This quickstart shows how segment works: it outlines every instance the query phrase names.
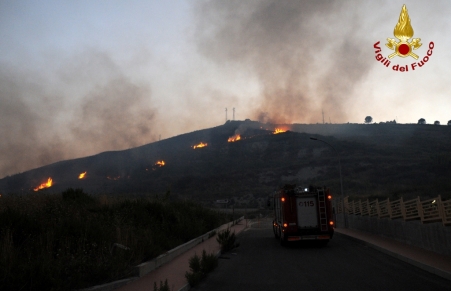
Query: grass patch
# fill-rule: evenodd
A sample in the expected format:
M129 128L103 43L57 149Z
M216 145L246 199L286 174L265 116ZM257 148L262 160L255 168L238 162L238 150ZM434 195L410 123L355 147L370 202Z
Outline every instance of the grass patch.
M169 250L217 227L231 219L226 215L212 211L192 202L151 199L115 199L111 201L90 196L79 189L70 189L58 195L52 195L40 193L21 196L2 198L0 206L0 290L70 290L84 288L132 276L136 265L153 258Z

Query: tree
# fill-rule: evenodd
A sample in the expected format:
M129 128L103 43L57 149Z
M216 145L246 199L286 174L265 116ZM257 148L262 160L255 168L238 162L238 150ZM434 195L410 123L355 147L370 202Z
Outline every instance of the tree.
M365 123L369 124L370 123L372 122L373 118L371 116L367 116L365 119Z
M449 120L447 124L447 125L451 125L451 120Z
M422 118L418 120L418 124L426 124L426 120L423 118Z
M434 124L435 125L440 125L440 122L439 121L435 121Z

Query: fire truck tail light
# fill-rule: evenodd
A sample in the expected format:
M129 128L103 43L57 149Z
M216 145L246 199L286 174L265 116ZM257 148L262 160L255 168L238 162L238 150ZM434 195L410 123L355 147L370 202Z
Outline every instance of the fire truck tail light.
M281 201L284 202L285 200L284 196L283 198L282 196Z
M283 223L283 227L287 227L288 226L287 223Z
M330 200L333 198L331 197L333 196L329 195L326 197Z
M333 223L335 222L331 221L328 223L332 226L335 224Z

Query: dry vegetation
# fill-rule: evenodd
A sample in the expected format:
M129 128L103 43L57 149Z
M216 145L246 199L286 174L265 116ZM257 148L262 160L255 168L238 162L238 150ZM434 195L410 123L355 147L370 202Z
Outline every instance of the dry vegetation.
M135 265L153 258L171 249L211 230L228 221L228 216L204 208L193 202L171 201L167 194L161 199L118 199L110 200L104 196L100 199L88 195L81 190L69 189L58 195L34 194L1 198L0 206L0 290L70 290L83 288L131 276Z

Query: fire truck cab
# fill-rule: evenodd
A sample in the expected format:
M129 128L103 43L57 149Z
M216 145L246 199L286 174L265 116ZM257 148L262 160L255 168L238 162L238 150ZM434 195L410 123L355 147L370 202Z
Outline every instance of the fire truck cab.
M297 187L294 185L286 185L273 195L274 211L273 229L275 237L280 240L281 246L291 241L316 240L325 246L333 236L335 223L333 218L332 203L331 204L332 197L329 192L329 188L311 186L307 188Z

